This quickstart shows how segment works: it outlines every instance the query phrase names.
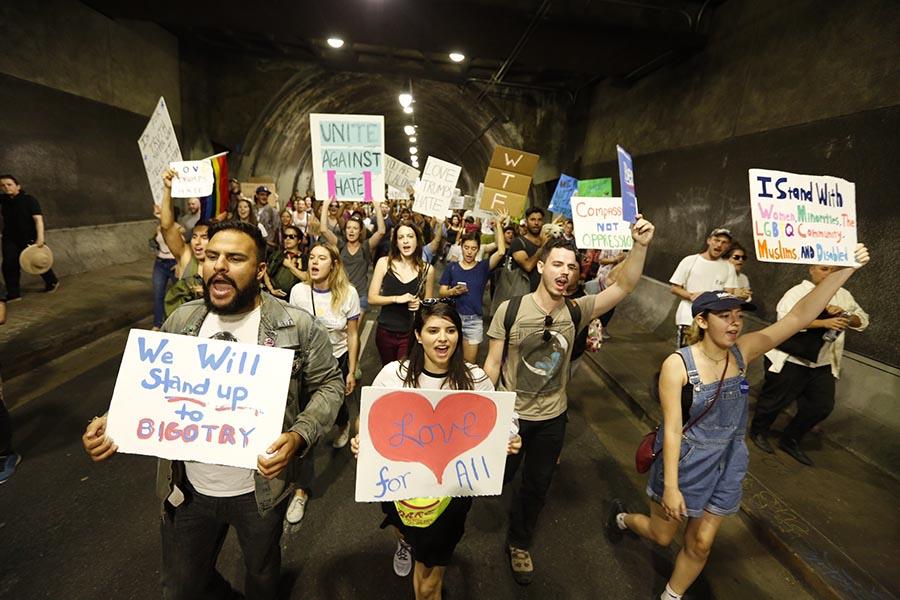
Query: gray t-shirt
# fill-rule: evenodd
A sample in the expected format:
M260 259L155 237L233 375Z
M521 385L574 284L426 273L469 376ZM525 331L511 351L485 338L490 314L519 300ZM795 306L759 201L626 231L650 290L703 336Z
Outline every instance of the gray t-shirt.
M347 249L346 244L342 243L340 249L340 256L349 279L360 297L367 296L369 280L368 275L368 270L372 263L372 256L368 241L364 239L355 254L351 254Z

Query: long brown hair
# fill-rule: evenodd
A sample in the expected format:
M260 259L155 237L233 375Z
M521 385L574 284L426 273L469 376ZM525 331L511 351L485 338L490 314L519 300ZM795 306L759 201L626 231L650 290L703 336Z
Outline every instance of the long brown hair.
M443 388L458 390L473 390L475 382L471 372L464 360L462 346L462 322L458 312L452 305L441 302L428 305L423 305L416 312L413 329L410 333L407 359L401 362L399 372L403 380L403 387L418 387L418 380L424 370L425 354L422 344L417 341L416 332L421 333L427 321L432 317L438 317L451 321L457 329L458 335L457 344L449 359L447 374L442 385Z
M391 240L388 258L388 269L393 272L392 265L394 261L401 262L404 260L397 241L398 233L401 227L407 227L413 230L416 237L416 246L412 258L419 273L423 273L424 267L424 262L422 255L424 246L422 233L414 224L399 224L393 228L391 235Z

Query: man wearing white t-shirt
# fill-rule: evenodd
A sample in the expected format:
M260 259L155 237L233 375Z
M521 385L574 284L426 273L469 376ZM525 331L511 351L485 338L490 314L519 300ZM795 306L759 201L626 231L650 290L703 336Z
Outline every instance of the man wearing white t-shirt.
M260 292L260 281L266 269L265 257L266 243L258 229L249 223L231 221L211 226L203 269L204 298L181 305L163 325L162 331L292 349L294 358L281 434L258 459L256 470L180 461L159 460L156 491L162 501L162 597L175 599L226 598L235 594L230 585L215 569L218 554L229 526L235 529L245 562L245 598L275 599L280 575L280 541L288 497L293 495L295 456L303 456L331 426L343 398L343 381L332 355L328 334L307 312ZM106 460L118 450L106 434L105 416L92 420L83 436L83 446L94 461ZM301 413L299 398L309 399Z
M681 299L675 315L677 331L676 339L678 348L685 346L685 336L693 320L691 312L691 302L703 292L723 289L738 296L736 273L734 267L723 257L730 247L732 239L730 231L724 228L715 228L706 239L707 248L704 252L684 257L669 280L671 284L670 292Z

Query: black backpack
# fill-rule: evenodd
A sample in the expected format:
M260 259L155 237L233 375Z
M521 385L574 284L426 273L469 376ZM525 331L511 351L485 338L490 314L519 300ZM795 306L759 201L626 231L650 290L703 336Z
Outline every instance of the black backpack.
M508 354L511 329L515 322L519 310L523 295L518 295L510 298L506 311L504 321L505 337L503 359L505 360ZM577 328L581 319L581 307L575 302L566 298L565 303L568 310L577 334Z

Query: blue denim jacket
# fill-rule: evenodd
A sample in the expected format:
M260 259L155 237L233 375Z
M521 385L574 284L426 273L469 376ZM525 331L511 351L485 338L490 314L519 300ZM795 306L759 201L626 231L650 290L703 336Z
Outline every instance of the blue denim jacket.
M261 314L258 344L294 350L294 359L283 423L283 431L297 432L307 443L302 456L331 428L344 398L344 385L341 373L332 354L332 347L326 329L307 312L264 293L261 296ZM264 515L294 490L296 461L292 459L285 470L275 478L268 480L255 471L255 495L260 514ZM163 332L197 336L208 311L202 299L183 304L167 319L162 328ZM183 490L184 471L183 462L159 459L157 476L157 494L162 501L167 498L176 483ZM302 411L300 405L301 397L308 400Z

